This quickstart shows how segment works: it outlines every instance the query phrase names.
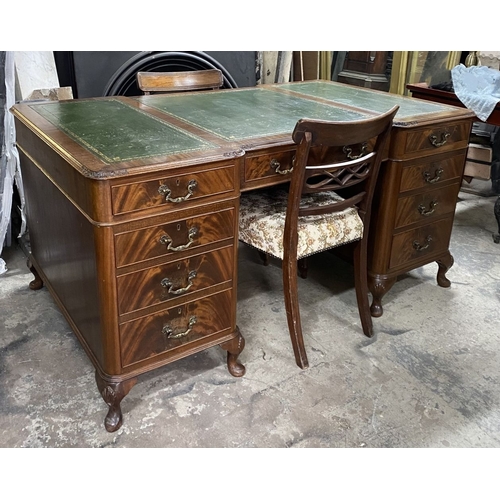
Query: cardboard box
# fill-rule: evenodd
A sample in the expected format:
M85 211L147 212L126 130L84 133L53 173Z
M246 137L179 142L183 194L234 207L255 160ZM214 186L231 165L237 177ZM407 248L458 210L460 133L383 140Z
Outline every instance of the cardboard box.
M468 149L464 174L465 177L472 177L485 180L489 180L491 176L491 172L492 150L490 146L478 144L470 143Z

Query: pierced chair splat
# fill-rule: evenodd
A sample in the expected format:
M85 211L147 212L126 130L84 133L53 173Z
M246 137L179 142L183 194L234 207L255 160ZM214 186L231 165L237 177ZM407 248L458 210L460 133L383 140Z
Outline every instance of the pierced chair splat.
M289 331L297 365L302 368L308 368L308 361L304 345L299 309L297 276L298 262L313 254L353 242L353 256L355 287L359 314L364 334L370 338L374 333L369 305L367 275L367 244L373 195L378 173L398 105L385 113L368 119L346 122L331 122L319 120L303 119L298 121L292 134L297 150L289 189L275 189L242 193L240 206L239 240L255 248L262 254L270 255L282 260L284 296Z

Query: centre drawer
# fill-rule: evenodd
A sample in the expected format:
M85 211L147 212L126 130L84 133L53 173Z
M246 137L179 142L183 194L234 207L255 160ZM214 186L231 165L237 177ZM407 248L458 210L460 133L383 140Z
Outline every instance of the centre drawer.
M233 321L232 312L233 290L229 290L177 306L158 313L125 323L120 326L121 354L123 367L167 353L172 357L179 357L188 350L192 351L207 344L207 337L216 337L225 333L231 329Z
M295 149L279 150L270 154L250 155L245 158L244 177L244 182L250 182L271 177L283 178L289 180L291 175L291 171L293 164L293 159L296 153Z
M215 213L202 215L136 230L115 234L116 268L138 262L142 262L167 255L176 257L180 252L190 249L201 247L217 242L234 238L235 226L235 208L228 208Z
M395 229L397 229L412 224L425 222L431 218L435 218L446 214L453 213L455 209L457 196L460 184L456 183L440 189L435 189L411 196L402 197L398 200L396 212Z
M232 245L218 250L176 261L163 265L123 275L117 277L117 287L119 315L138 310L180 297L188 297L193 294L220 284L232 282L233 260L234 249Z

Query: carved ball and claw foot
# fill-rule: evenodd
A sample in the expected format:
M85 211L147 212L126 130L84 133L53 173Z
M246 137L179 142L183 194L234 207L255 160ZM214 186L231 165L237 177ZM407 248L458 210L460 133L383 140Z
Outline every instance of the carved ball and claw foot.
M450 287L451 283L446 277L445 275L452 266L453 266L454 262L453 256L448 252L444 257L436 261L439 267L437 275L437 282L439 286L447 288Z
M381 317L383 314L382 299L387 292L392 288L397 279L396 277L392 278L387 278L378 277L369 279L369 287L373 298L370 310L372 317Z
M133 378L119 382L111 382L103 379L97 371L95 373L96 382L100 393L109 408L109 409L104 421L104 426L108 432L115 432L120 428L123 422L123 417L120 404L123 398L128 394L131 389L137 382L137 378Z
M27 266L32 274L34 275L34 280L29 283L29 288L32 290L38 290L42 288L43 286L43 281L39 275L37 271L33 265L30 259L28 257L27 262Z
M242 377L245 373L246 369L238 360L238 356L243 350L245 345L245 341L238 328L237 329L237 336L230 340L221 344L220 343L221 348L227 351L227 364L228 370L232 376L237 377Z

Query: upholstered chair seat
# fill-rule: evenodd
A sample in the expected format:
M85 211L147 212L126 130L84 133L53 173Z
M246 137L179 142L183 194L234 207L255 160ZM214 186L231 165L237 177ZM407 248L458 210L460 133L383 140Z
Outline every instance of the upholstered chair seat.
M284 189L272 189L265 191L260 191L245 194L241 199L240 209L239 240L267 254L282 260L284 251L283 242L289 192ZM363 223L358 213L357 207L350 207L341 211L320 215L298 216L298 234L297 259L301 259L320 252L361 239L363 234ZM300 208L306 208L310 206L328 206L344 200L337 193L331 191L327 192L310 193L303 196L300 203Z

